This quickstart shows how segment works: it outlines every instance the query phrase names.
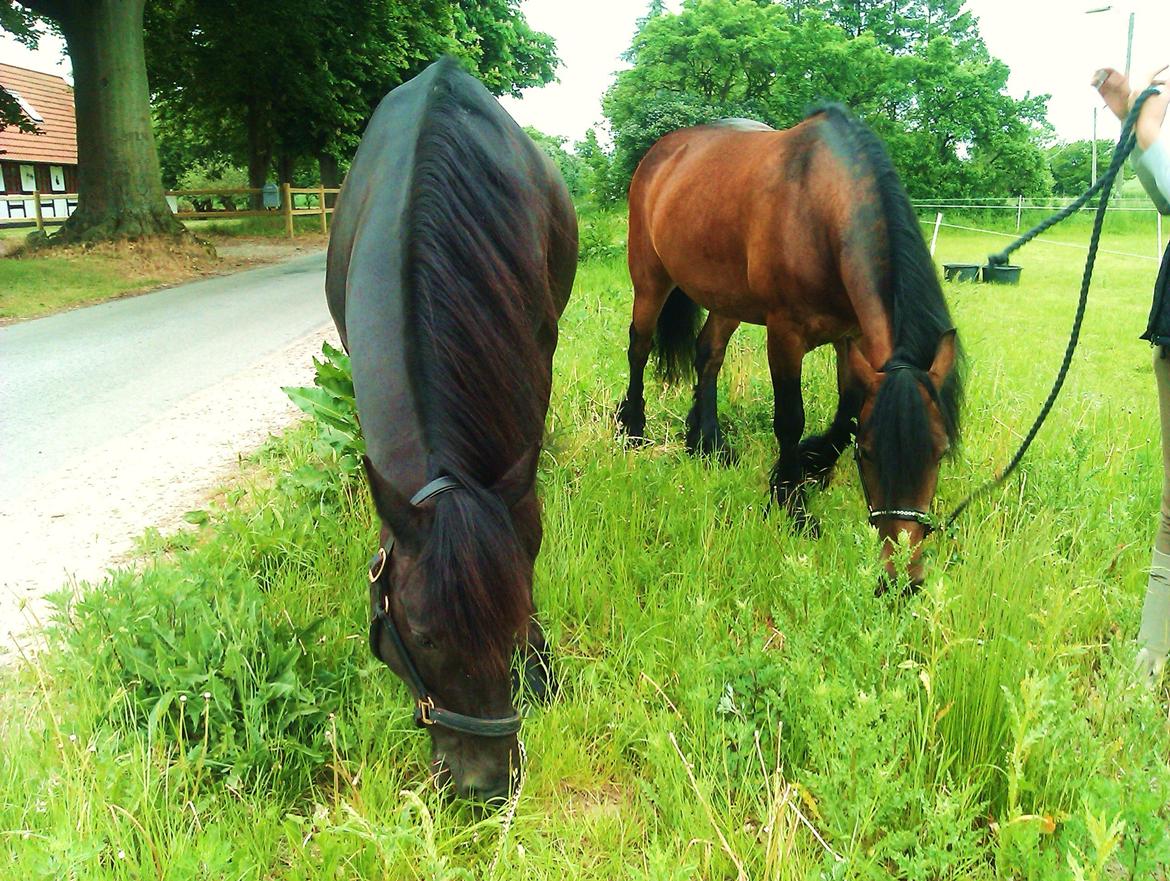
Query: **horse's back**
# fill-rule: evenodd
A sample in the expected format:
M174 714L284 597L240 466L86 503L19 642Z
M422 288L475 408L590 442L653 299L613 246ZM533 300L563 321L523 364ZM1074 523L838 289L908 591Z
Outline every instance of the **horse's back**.
M704 299L720 301L729 317L762 324L767 310L761 290L815 285L833 287L836 268L826 238L840 222L840 204L824 187L826 165L833 160L822 133L820 121L814 119L782 132L751 121L732 120L675 131L658 140L642 159L631 182L629 197L631 272L638 272L640 263L658 264L673 281L705 305Z
M441 59L415 78L392 91L377 108L359 146L339 200L329 246L326 293L331 314L352 361L355 390L370 459L382 473L404 469L413 475L424 467L433 439L428 441L426 405L437 396L418 392L437 343L425 343L422 313L433 314L433 304L416 302L423 282L436 286L427 273L449 272L454 310L463 297L471 315L490 286L464 276L490 266L508 267L517 253L545 263L528 277L539 280L489 294L511 297L529 320L517 333L541 340L549 362L556 337L556 321L566 302L575 270L576 221L569 195L555 167L482 85L450 59ZM498 221L501 211L509 217L506 231Z

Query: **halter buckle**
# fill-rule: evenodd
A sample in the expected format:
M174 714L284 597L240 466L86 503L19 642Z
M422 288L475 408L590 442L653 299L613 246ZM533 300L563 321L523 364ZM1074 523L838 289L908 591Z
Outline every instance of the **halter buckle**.
M388 557L385 547L380 547L373 563L368 573L368 577L371 584L377 582L382 576Z
M429 695L416 699L416 722L421 726L431 726L436 724L430 714L435 708L433 700Z

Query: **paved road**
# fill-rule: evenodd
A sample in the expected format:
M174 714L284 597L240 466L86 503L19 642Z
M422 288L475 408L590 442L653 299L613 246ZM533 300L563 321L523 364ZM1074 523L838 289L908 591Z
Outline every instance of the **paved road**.
M204 280L145 295L116 301L0 328L0 496L21 495L45 475L111 440L143 426L182 399L218 383L324 325L329 319L323 295L325 256L319 253L241 273Z
M80 587L133 558L136 539L148 526L167 531L183 527L182 512L205 506L210 492L239 473L241 458L299 416L280 387L312 383L312 359L326 337L336 341L323 299L324 254L320 253L262 268L0 328L0 664L12 657L13 645L36 646L37 628L48 612L43 596L67 584Z

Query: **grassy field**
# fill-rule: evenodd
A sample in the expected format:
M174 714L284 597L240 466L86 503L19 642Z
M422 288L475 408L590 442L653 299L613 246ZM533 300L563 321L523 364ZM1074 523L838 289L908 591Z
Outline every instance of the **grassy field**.
M142 246L136 243L120 243L87 249L71 248L62 252L39 252L0 257L0 322L33 318L138 293L206 275L245 267L251 261L213 258L196 247L172 248L166 245ZM197 236L221 248L245 239L270 241L282 239L286 235L283 217L188 222L186 226ZM295 217L296 230L301 244L323 246L324 241L317 218ZM0 238L16 239L25 237L30 230L0 230Z
M770 391L759 328L739 333L723 373L721 412L740 459L730 469L688 459L681 446L687 390L648 388L650 447L630 452L615 444L611 414L623 388L630 299L617 218L587 217L577 287L563 322L541 479L546 539L538 565L538 605L558 658L563 693L551 706L531 710L523 733L530 764L513 822L444 800L427 783L428 738L412 729L406 690L367 653L365 563L377 537L363 488L308 425L263 450L255 482L231 489L193 532L144 540L149 560L140 573L119 572L78 599L69 591L33 659L4 672L0 725L0 863L7 877L102 879L642 878L897 879L1166 879L1170 860L1170 745L1165 690L1151 695L1130 674L1161 470L1149 349L1140 341L1156 264L1103 255L1079 353L1062 399L1017 479L970 511L956 535L932 541L926 589L914 599L874 598L877 548L852 471L845 466L811 504L824 532L817 542L792 534L783 514L761 515L773 447ZM964 447L942 474L939 509L954 503L1004 462L1043 399L1064 347L1081 271L1078 251L1036 244L1021 252L1021 287L947 286L970 361ZM817 352L807 364L809 426L823 425L833 409L831 357ZM944 230L939 260L980 260L1001 240ZM1106 248L1136 252L1135 232L1108 236Z

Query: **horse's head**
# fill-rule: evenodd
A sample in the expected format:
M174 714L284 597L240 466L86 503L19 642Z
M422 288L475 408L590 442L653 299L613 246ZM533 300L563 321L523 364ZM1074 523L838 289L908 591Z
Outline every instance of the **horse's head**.
M415 721L432 736L432 772L439 786L452 785L459 795L486 800L507 796L521 764L517 736L521 720L514 707L510 662L518 643L524 638L532 612L531 594L534 562L540 543L540 518L534 490L535 454L525 458L489 489L462 477L442 477L429 483L411 499L404 498L367 463L367 472L382 524L382 544L370 571L372 612L370 639L372 652L409 686L415 698Z
M940 338L932 364L926 370L893 358L876 371L857 345L849 345L849 369L865 391L858 419L856 457L871 524L877 528L882 542L883 573L877 592L882 592L897 579L896 552L901 541L907 541L909 553L908 576L913 589L923 584L922 544L934 523L929 512L935 493L940 463L957 437L957 397L951 382L958 356L956 336L952 329Z

